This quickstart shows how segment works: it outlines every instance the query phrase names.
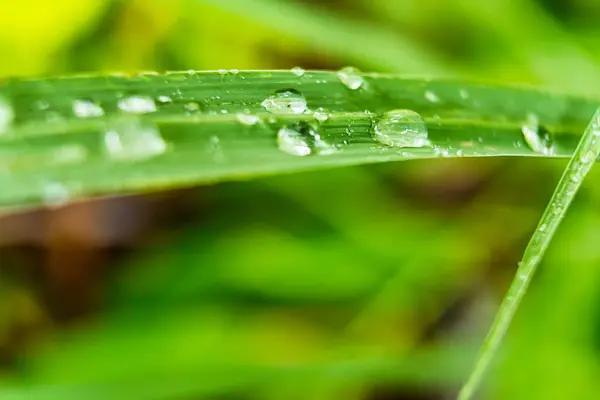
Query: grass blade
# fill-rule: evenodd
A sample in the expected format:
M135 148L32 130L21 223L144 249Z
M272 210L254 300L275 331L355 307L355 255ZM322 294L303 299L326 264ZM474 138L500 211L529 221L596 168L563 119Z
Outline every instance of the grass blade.
M426 158L473 156L571 156L580 134L597 101L529 89L500 87L441 80L406 79L396 75L364 74L364 85L353 91L342 83L335 72L306 72L300 76L292 71L250 71L236 73L210 72L188 72L131 76L95 76L10 80L0 87L0 96L12 110L15 119L0 135L0 206L19 206L44 203L51 204L92 196L154 190L300 171L370 163ZM390 147L374 141L371 135L372 124L384 113L396 109L409 109L418 112L427 124L430 146L415 148ZM321 138L337 150L326 156L295 157L278 149L277 133L282 127L311 125ZM300 91L306 98L308 111L300 114L278 115L267 112L262 102L276 91L288 88ZM143 144L153 157L107 157L107 135L117 128ZM532 114L541 124L528 130L551 133L553 151L544 153L529 148L521 130ZM160 138L157 148L138 138L141 126ZM127 112L128 100L150 107L135 114ZM318 120L312 112L321 107L326 110L327 120ZM240 122L240 115L256 118L254 126ZM88 104L83 113L74 106Z
M480 384L487 369L493 357L497 351L520 303L549 244L581 184L593 165L600 152L600 109L595 113L565 170L546 209L524 253L522 260L519 264L516 275L503 301L486 338L475 366L470 376L458 395L459 400L470 400Z

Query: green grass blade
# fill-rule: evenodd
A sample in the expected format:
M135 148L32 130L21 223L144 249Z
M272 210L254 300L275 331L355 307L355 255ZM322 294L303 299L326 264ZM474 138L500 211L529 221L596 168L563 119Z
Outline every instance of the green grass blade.
M503 338L545 252L560 223L564 217L583 180L591 169L600 152L600 108L593 117L566 168L548 205L525 251L515 277L503 301L486 338L475 366L470 376L458 395L458 400L467 400L471 399L481 382L485 373Z
M0 96L13 109L14 121L0 136L0 205L11 206L46 203L53 204L72 199L99 195L146 191L332 167L424 158L474 156L571 156L580 134L597 101L528 89L487 86L462 82L407 79L395 75L365 74L365 83L359 90L352 90L345 86L334 72L306 72L302 77L289 71L251 71L225 74L216 72L155 74L132 76L95 76L10 80L0 87ZM383 113L395 109L409 109L419 112L426 122L431 145L418 148L393 148L374 141L370 132L373 124ZM106 156L106 133L118 127L122 131L138 131L135 124L153 128L167 149L156 156L132 161ZM279 150L276 139L279 128L297 124L311 124L322 139L337 149L330 155L296 157ZM318 121L311 112L288 115L272 115L260 104L275 91L293 87L306 97L308 110L323 108L330 114L326 121ZM523 137L523 124L535 114L540 123L534 130L550 133L553 149L551 153L531 151ZM129 96L141 96L155 103L152 112L133 116L119 109L118 103ZM87 118L76 117L72 108L76 100L88 100L101 107L103 115ZM239 112L258 117L259 122L251 127L240 122Z

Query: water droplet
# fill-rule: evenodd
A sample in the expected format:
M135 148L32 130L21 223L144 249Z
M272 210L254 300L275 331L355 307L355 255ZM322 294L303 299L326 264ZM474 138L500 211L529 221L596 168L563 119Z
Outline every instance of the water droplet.
M550 135L544 128L540 126L538 117L534 114L528 114L526 121L522 126L521 130L525 140L530 148L535 152L547 155L553 155L555 151Z
M428 134L427 127L421 115L414 111L410 110L394 110L388 112L373 125L371 132L374 139L379 142L386 145L396 147L421 147L429 145Z
M291 70L291 72L295 75L299 77L303 76L305 74L305 70L303 68L299 67L293 67Z
M284 152L296 156L306 156L312 153L307 138L299 131L289 127L282 127L277 134L277 144L279 149Z
M238 113L236 114L236 118L241 124L251 126L255 125L260 122L260 118L259 116L248 113Z
M425 92L425 97L429 102L436 103L440 102L440 100L438 96L433 92L428 90L428 91Z
M12 124L14 117L14 111L12 107L8 101L2 97L0 97L0 135L6 132Z
M187 102L184 106L184 108L187 112L191 113L198 112L201 108L200 104L196 102L192 101L191 102Z
M173 101L171 97L167 95L160 95L157 97L157 101L161 103L170 103Z
M104 111L102 107L98 104L90 100L86 99L78 99L73 102L72 107L74 115L80 118L86 118L99 117L104 115Z
M344 67L337 72L338 79L348 88L352 90L359 89L364 83L364 79L360 71L353 67Z
M121 120L111 126L104 134L104 148L108 156L116 160L142 160L162 154L167 150L167 145L160 133L158 127L154 124L136 119Z
M297 156L305 156L310 154L321 155L331 155L337 151L336 147L326 142L317 131L314 127L305 123L295 124L296 125L285 126L278 130L277 141L279 149L289 154Z
M123 111L128 113L135 114L141 114L154 112L157 110L156 105L153 99L149 97L145 96L139 96L131 96L121 99L118 104L118 108Z
M316 120L320 122L324 122L328 120L329 116L329 112L325 109L321 107L319 107L314 111L313 115Z
M66 186L61 183L57 182L47 182L43 187L42 201L46 206L55 207L63 205L69 201L71 197L71 192Z
M50 106L49 102L45 100L38 100L34 103L34 107L40 110L47 110Z
M239 73L239 69L231 69L230 68L229 73L233 75L237 75Z
M227 69L218 69L218 74L223 75L227 75L228 72Z
M305 97L301 93L294 89L285 89L277 91L262 102L261 105L269 112L275 114L300 114L305 112L307 107L307 102Z
M541 232L545 232L547 229L547 224L543 224L539 226L538 230Z
M464 89L461 89L459 92L460 97L464 100L468 99L470 97L468 91Z

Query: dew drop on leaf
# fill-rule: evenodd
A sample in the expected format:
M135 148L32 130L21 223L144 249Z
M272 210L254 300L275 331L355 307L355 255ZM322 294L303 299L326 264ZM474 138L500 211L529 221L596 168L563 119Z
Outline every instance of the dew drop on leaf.
M149 97L145 96L130 96L120 100L118 103L118 108L122 111L133 114L141 114L155 112L156 110L156 105L153 99Z
M305 112L307 108L307 102L305 97L298 91L294 89L285 89L277 91L262 102L261 105L269 112L275 114L301 114Z
M424 95L427 100L432 103L439 103L440 101L439 97L433 92L428 90L429 91L426 91Z
M304 75L305 71L302 67L293 67L291 70L292 73L297 76L300 77Z
M291 155L298 156L306 156L311 154L311 149L307 139L301 132L290 127L285 126L280 128L277 134L277 145L280 150Z
M251 126L255 125L260 122L260 117L256 115L253 114L240 112L236 114L236 117L237 121L244 125Z
M57 182L49 182L43 185L42 192L42 201L46 206L55 207L66 204L70 199L72 195L70 191L66 186L61 183Z
M160 103L170 103L173 101L171 97L167 95L160 95L157 97L157 101Z
M314 111L313 115L316 120L320 122L324 122L328 120L329 116L329 112L325 109L321 107L319 107Z
M359 70L353 67L344 67L337 72L338 79L349 89L354 90L358 89L362 86L364 82L364 78Z
M556 153L549 132L544 129L539 123L538 115L532 114L528 114L525 122L521 127L521 131L526 142L532 151L545 155L552 155Z
M396 147L421 147L430 145L427 127L421 115L413 110L400 109L387 112L381 118L376 121L371 130L373 139L385 145Z
M147 159L164 153L167 149L167 145L162 136L157 126L151 123L137 119L120 120L111 126L103 135L103 141L105 152L111 159L123 161L130 161Z
M279 149L289 154L297 156L305 156L310 154L317 155L331 155L337 151L336 147L326 142L314 127L304 123L286 126L279 129L277 136L277 142Z
M98 104L91 100L85 99L77 99L73 101L72 108L74 115L80 118L88 118L99 117L104 115L104 111L102 107Z

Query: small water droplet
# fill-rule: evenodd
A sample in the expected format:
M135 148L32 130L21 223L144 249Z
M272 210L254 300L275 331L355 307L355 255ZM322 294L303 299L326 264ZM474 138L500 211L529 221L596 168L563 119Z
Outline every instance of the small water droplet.
M228 72L227 69L218 69L218 74L223 75L227 75Z
M157 97L157 101L161 103L170 103L173 101L171 97L167 95L160 95Z
M49 182L43 185L42 202L47 206L53 207L57 207L65 204L69 201L71 197L71 193L69 189L63 184L58 182Z
M237 75L239 73L239 69L231 69L230 68L229 73L233 75Z
M238 113L236 114L236 118L241 124L251 126L255 125L260 122L260 117L256 115L248 113Z
M410 110L394 110L386 113L374 124L371 130L372 137L377 141L388 146L399 147L421 147L429 145L428 134L427 127L421 115L414 111Z
M468 91L464 89L461 89L459 92L460 97L464 100L468 99L470 97Z
M295 75L299 77L303 76L305 74L305 70L301 67L293 67L291 70L291 72Z
M78 99L73 102L72 107L74 115L80 118L86 118L99 117L104 115L104 111L102 107L98 104L90 100L86 99Z
M522 133L525 140L528 145L534 152L546 155L553 155L555 151L549 132L546 131L540 126L538 117L534 114L528 114L525 122L521 128Z
M4 97L0 97L0 135L6 132L11 126L14 119L14 111L11 105Z
M262 102L261 105L269 112L275 114L301 114L305 112L307 108L307 102L305 97L298 91L294 89L285 89L277 91Z
M192 113L198 112L201 108L200 104L196 102L192 101L191 102L187 102L184 106L184 108L187 112Z
M40 110L47 110L50 106L49 102L45 100L38 100L34 103L34 107Z
M547 224L543 224L539 226L538 230L541 232L545 232L547 229Z
M121 99L118 103L118 108L123 111L128 113L135 114L141 114L154 112L157 110L156 105L153 99L149 97L145 96L140 96L134 95Z
M350 67L345 67L336 72L339 80L348 88L352 90L356 90L360 88L364 83L364 79L361 73L358 69L348 66Z
M157 126L151 123L137 119L128 119L126 120L121 120L112 125L103 135L104 148L108 156L116 160L141 160L153 157L164 153L168 147L161 134Z
M313 115L316 120L320 122L324 122L328 120L329 116L329 112L325 109L321 107L319 107L314 111Z
M440 102L440 100L438 96L433 92L428 90L428 91L425 92L425 97L429 102L436 103Z
M282 127L277 134L277 144L279 149L284 152L296 156L306 156L311 154L311 150L307 138L299 131L290 127Z

